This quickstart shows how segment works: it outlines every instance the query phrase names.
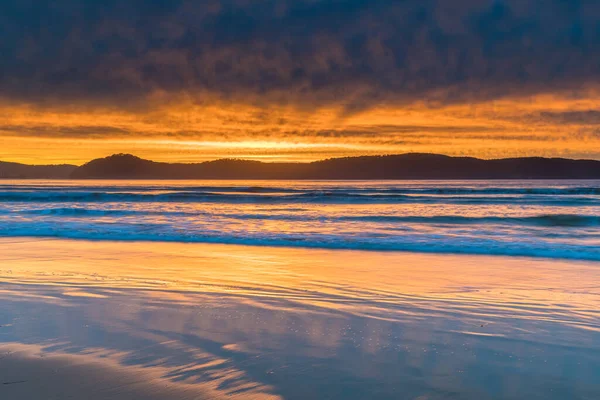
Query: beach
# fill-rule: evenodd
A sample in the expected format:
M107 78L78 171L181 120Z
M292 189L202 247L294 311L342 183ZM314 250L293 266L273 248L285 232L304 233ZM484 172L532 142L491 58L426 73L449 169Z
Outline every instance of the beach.
M596 262L537 258L255 246L221 244L103 241L27 238L5 238L0 241L0 381L0 397L14 399L79 397L105 399L269 398L434 399L594 399L600 397L600 270Z

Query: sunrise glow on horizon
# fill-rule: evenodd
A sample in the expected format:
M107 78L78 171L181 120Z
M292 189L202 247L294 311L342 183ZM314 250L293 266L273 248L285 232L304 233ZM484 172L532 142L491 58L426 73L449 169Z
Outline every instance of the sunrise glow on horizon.
M219 104L207 107L188 104L169 106L158 105L149 110L107 109L92 110L87 108L67 109L26 106L3 106L1 129L2 160L34 164L63 163L82 164L94 158L125 152L158 161L181 162L198 162L222 158L239 158L266 161L285 161L304 162L333 157L420 152L488 158L535 156L600 159L600 136L596 134L595 121L586 121L586 117L599 102L588 93L587 97L575 100L553 95L488 101L476 104L435 106L418 103L394 107L373 107L345 115L342 107L303 110L293 107L272 106L263 108L246 105Z

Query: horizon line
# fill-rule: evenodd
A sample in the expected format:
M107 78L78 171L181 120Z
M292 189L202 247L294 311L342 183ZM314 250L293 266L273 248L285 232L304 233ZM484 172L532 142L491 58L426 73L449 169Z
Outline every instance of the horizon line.
M47 164L34 164L11 161L7 161L0 159L0 163L6 163L30 166L71 166L80 167L96 160L101 160L113 157L124 156L134 157L134 158L155 163L168 164L193 165L197 165L221 161L239 161L266 164L309 164L333 160L362 158L395 157L400 156L417 155L437 156L458 159L474 159L486 161L505 160L532 159L538 159L555 160L559 159L573 161L595 161L600 162L600 159L586 158L573 158L553 156L531 156L513 157L487 158L465 155L451 155L439 153L415 152L407 152L405 153L369 154L352 156L330 157L317 160L307 161L265 161L232 157L216 158L212 160L193 162L184 162L156 161L148 158L144 158L131 153L115 153L102 157L95 158L80 164L63 163Z

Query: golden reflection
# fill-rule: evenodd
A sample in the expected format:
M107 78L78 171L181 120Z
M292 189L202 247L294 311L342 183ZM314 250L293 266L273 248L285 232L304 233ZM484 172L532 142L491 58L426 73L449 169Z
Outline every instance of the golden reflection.
M220 388L225 379L235 379L241 372L232 371L220 379L207 379L201 382L175 381L165 378L171 372L169 368L154 365L151 369L144 366L124 366L118 361L125 355L101 349L87 349L84 354L71 354L60 352L47 352L44 346L32 344L6 343L0 345L0 372L5 385L0 392L12 398L43 398L49 393L57 393L62 398L106 399L117 400L150 400L171 399L186 400L233 399L238 398L262 400L276 400L282 397L268 393L271 388L248 384L236 388L240 393L233 391L225 391ZM211 368L223 361L214 361L180 367L182 371L193 368ZM16 387L7 387L12 383Z
M72 296L86 296L85 288L152 290L158 298L176 302L194 301L184 293L236 295L250 296L243 301L253 302L255 298L285 299L291 302L365 315L379 316L378 309L392 305L406 305L407 310L394 310L398 314L379 317L391 319L425 312L408 308L422 303L430 314L451 310L458 313L480 313L482 317L491 312L504 313L516 308L521 310L517 318L558 318L577 315L576 323L585 325L584 320L598 316L595 310L600 309L600 296L593 282L600 281L600 272L596 266L584 262L477 256L412 254L412 253L313 250L209 244L88 242L78 241L36 240L33 244L28 240L2 239L2 260L10 260L9 269L0 267L0 279L10 283L57 285L66 287L65 294ZM564 282L569 282L569 292L560 289ZM105 296L101 293L89 293L90 296ZM526 261L527 268L520 267Z
M400 381L404 389L424 396L439 393L452 393L463 387L459 379L447 379L465 373L475 376L484 364L489 376L506 376L507 362L515 368L510 382L520 390L533 382L548 385L547 376L556 376L556 365L571 365L560 370L566 380L578 379L597 366L595 354L600 323L600 295L597 289L600 271L595 263L518 258L257 247L209 244L91 242L62 240L4 239L0 241L0 300L3 306L0 350L26 352L53 357L56 363L75 362L94 370L98 362L111 371L110 384L135 377L172 390L174 398L187 398L182 393L218 398L229 396L257 399L282 398L315 398L339 389L339 381L376 388L392 398ZM474 393L489 390L484 381L474 383Z

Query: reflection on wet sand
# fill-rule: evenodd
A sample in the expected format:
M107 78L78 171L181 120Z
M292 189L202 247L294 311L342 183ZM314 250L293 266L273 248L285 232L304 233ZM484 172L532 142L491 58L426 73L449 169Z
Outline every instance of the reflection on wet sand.
M39 345L26 345L13 343L8 345L0 345L0 375L2 379L0 390L3 399L17 400L46 399L84 399L94 400L109 399L113 400L208 399L235 398L236 394L228 395L220 388L216 380L207 380L198 384L192 385L168 379L169 369L156 365L151 368L147 366L121 365L118 357L110 356L104 351L91 349L73 354L51 351ZM279 398L261 394L260 398ZM247 397L240 394L241 399Z
M79 372L91 386L82 386L80 390L102 393L118 393L125 398L216 398L220 397L305 399L309 398L530 399L599 398L600 389L600 265L594 263L535 260L512 258L316 250L195 244L86 242L82 240L0 240L0 374L5 374L7 362L25 367L11 369L10 381L24 381L28 383L0 386L0 396L10 390L12 398L31 398L31 390L47 390L60 399L70 389L47 378L50 366L67 376L68 365L81 365Z

